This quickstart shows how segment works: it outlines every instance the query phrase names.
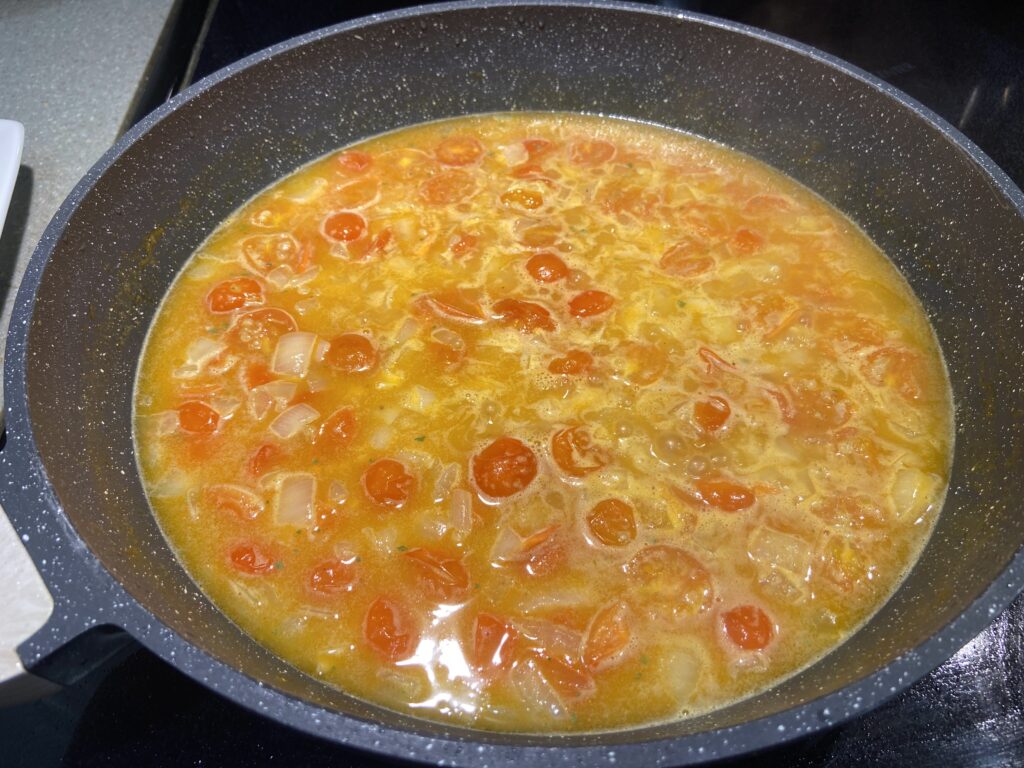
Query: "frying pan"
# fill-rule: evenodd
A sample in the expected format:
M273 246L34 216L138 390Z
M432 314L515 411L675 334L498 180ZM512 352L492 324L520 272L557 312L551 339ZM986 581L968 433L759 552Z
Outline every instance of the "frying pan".
M597 765L690 764L766 746L841 722L895 694L946 659L981 630L1024 586L1021 450L1024 446L1022 259L1024 255L1024 196L970 141L932 113L886 84L815 50L737 24L621 4L564 2L543 4L457 3L389 13L322 30L252 56L185 91L125 135L78 184L47 229L25 275L14 309L5 368L7 439L0 456L0 499L44 582L54 606L45 624L18 646L15 662L36 677L64 681L122 631L180 670L248 708L326 739L394 756L450 763ZM551 737L490 734L418 720L359 701L302 674L255 643L213 607L178 564L151 516L135 466L130 421L133 374L145 334L163 293L187 257L232 209L270 182L337 146L397 127L455 115L513 109L586 111L625 116L694 132L763 159L808 186L854 219L898 265L925 305L946 356L956 400L956 451L948 500L923 556L894 596L862 630L824 659L769 691L697 718L604 734Z

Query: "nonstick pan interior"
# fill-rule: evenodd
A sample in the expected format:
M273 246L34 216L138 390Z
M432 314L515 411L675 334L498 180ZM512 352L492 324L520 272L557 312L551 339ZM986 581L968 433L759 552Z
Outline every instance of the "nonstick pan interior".
M84 545L71 548L87 570L110 573L125 596L95 620L122 625L163 657L241 702L321 735L373 748L372 738L395 744L375 747L425 758L423 734L500 745L617 745L673 739L620 757L670 755L676 763L729 753L835 722L891 694L943 660L983 627L1020 587L1020 574L1007 568L1023 543L1021 449L1024 305L1019 301L1024 249L1024 215L1019 191L960 136L887 88L802 47L728 25L617 6L558 4L507 7L476 4L393 14L328 30L257 56L191 89L127 135L74 192L45 236L19 297L7 365L9 430L26 429L14 467L46 492L47 513L71 522L58 533ZM211 230L245 199L295 167L346 143L405 125L462 114L510 110L586 111L634 118L697 133L756 156L804 183L854 219L899 266L926 306L946 355L957 406L956 454L950 495L931 542L899 592L861 632L828 657L775 689L703 717L620 733L555 739L485 735L410 719L349 698L296 671L256 645L213 607L178 565L152 518L137 475L131 440L132 382L143 339L161 297L183 262ZM74 568L39 567L65 604L74 598ZM36 494L31 509L12 510L21 526L44 513ZM732 726L731 736L684 737ZM400 739L375 724L399 728L413 737Z

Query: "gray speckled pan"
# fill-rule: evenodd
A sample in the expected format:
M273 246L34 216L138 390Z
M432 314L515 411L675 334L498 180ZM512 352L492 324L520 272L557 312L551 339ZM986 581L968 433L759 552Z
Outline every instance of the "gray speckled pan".
M283 723L356 747L422 760L495 766L688 764L747 751L836 724L888 698L952 655L1003 609L1024 584L1022 489L1024 198L1005 175L957 131L895 89L818 51L738 25L622 5L579 3L512 5L483 3L438 6L377 16L314 33L248 58L189 89L124 136L74 190L44 234L18 295L5 366L7 421L0 497L56 601L47 625L18 648L25 667L40 674L61 675L58 650L93 625L118 626L173 665L226 696ZM339 145L400 126L460 114L513 109L591 111L639 118L711 137L762 159L809 186L856 220L904 272L929 311L948 361L957 402L957 446L951 491L932 540L903 587L867 626L833 654L773 690L701 718L612 734L566 737L498 736L414 720L350 698L292 669L254 643L214 609L176 562L149 512L133 459L130 420L133 373L147 327L172 276L211 229L245 199L281 175Z

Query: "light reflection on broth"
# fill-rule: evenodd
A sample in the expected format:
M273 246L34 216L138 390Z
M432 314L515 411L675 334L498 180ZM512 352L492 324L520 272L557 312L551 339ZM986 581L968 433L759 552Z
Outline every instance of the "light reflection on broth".
M926 318L899 275L857 228L807 190L751 159L689 136L624 121L569 115L517 114L464 118L405 129L324 157L256 196L213 233L183 269L156 318L139 368L135 420L140 467L157 519L187 569L221 609L255 638L307 673L394 710L491 729L519 731L606 730L682 717L725 705L776 683L843 641L893 592L932 529L949 473L951 405L944 369Z

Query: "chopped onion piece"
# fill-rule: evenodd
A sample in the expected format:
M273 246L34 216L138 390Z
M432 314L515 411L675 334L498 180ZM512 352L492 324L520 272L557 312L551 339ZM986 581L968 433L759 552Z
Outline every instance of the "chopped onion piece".
M387 425L393 424L400 412L398 409L392 408L387 408L379 412L379 416L382 422Z
M541 619L522 618L516 621L516 627L522 634L531 639L537 641L550 653L572 657L576 656L581 646L583 637L581 633L564 625Z
M529 158L529 154L523 142L517 142L510 144L501 146L497 149L504 161L509 165L516 166L525 163Z
M453 491L451 496L450 513L450 524L452 528L460 538L469 534L473 527L472 497L469 491L460 488Z
M442 470L435 481L433 498L434 502L440 504L445 500L458 481L460 472L458 464L452 463L448 463Z
M409 408L421 413L427 410L436 400L436 395L430 390L424 387L416 385L408 392L407 403Z
M802 579L809 578L812 559L812 553L810 545L802 539L764 526L760 526L750 534L748 541L748 553L750 558L761 565L783 569Z
M281 336L278 340L273 359L271 369L275 374L305 376L308 370L317 337L315 334L306 332L291 332Z
M522 541L518 534L510 527L506 525L501 528L496 538L491 550L490 557L492 562L507 562L515 559L521 555L522 551Z
M348 498L348 489L341 481L333 480L328 489L328 497L331 502L335 504L344 504Z
M283 380L275 380L255 387L252 392L263 392L273 400L275 405L280 408L285 407L294 398L297 391L297 383Z
M307 381L307 388L311 393L315 393L329 389L330 383L327 379L319 377L310 377Z
M312 524L316 491L316 480L313 475L306 473L287 474L281 481L278 492L276 514L275 519L278 524L306 527Z
M218 414L222 418L228 418L236 411L241 404L241 400L237 398L221 396L210 398L209 404Z
M320 304L319 300L316 298L309 298L297 302L294 304L294 308L299 315L305 315L307 312L312 311L318 308Z
M384 450L390 443L394 434L394 430L387 426L382 426L373 432L369 440L370 446L375 450Z
M310 282L316 278L320 271L320 267L314 266L294 276L291 280L290 287L300 287Z
M282 439L289 439L298 433L302 428L316 420L320 417L320 413L314 408L305 403L299 403L289 408L279 415L269 426L270 431Z
M279 291L283 290L288 287L294 278L294 274L291 268L287 265L280 265L266 274L265 278L269 284Z
M415 335L419 327L418 323L414 318L408 317L398 331L395 338L396 343L400 345L407 341Z
M186 351L186 362L172 373L175 378L192 378L202 372L206 365L226 348L226 343L205 337L201 337L190 344Z
M176 432L179 427L179 417L177 411L167 411L158 414L154 414L153 418L156 426L156 432L158 436L164 436Z
M323 362L330 347L330 344L325 340L319 340L314 349L314 357L317 362Z
M184 473L176 469L172 469L162 478L153 483L149 490L151 495L157 498L172 498L186 495L189 489L188 482L188 476Z

